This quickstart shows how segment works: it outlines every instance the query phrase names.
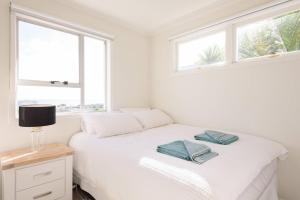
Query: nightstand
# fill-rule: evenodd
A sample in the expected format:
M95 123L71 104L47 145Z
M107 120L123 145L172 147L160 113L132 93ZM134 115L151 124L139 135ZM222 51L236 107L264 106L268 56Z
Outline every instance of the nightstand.
M29 148L19 149L2 153L0 153L2 176L2 200L72 200L72 160L73 150L69 147L63 144L48 144L38 151L33 151Z

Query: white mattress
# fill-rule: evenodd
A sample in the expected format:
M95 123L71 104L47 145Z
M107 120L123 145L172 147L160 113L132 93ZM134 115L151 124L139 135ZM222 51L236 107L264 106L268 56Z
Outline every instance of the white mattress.
M75 151L74 160L74 165L75 171L80 180L80 184L96 197L96 199L111 200L151 200L156 199L189 200L202 199L229 200L242 199L248 200L259 199L263 191L265 191L276 171L276 158L286 155L286 149L279 144L258 137L235 133L240 136L240 140L230 145L226 146L203 142L193 140L193 136L201 131L201 128L181 125L177 124L167 126L148 130L142 132L100 139L86 133L80 133L73 136L70 142ZM220 155L201 165L196 164L158 153L155 150L157 145L173 141L180 139L186 139L208 145Z
M277 178L277 172L276 174L277 168L277 160L275 159L260 172L259 174L251 183L241 194L238 199L254 199L263 199L263 195L266 190L271 183L272 183L272 179ZM276 183L271 187L275 187L269 195L276 196L269 200L277 200L277 187Z

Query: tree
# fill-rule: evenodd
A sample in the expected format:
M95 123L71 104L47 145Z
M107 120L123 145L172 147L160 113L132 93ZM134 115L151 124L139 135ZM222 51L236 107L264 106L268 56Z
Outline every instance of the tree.
M279 33L281 37L288 52L298 50L300 49L300 11L296 11L286 15L275 18L275 23L279 31Z
M239 43L239 58L248 58L261 56L273 54L283 52L288 52L293 51L300 50L300 11L296 11L267 21L264 23L260 24L256 27L248 30L243 34L239 35L240 38Z
M199 65L205 65L220 62L224 60L224 50L217 45L214 45L207 48L200 54L199 55L199 59L197 63Z
M263 24L258 26L254 29L252 29L243 34L238 36L242 38L239 41L239 58L248 58L261 56L279 53L279 52L283 52L285 49L282 41L280 36L274 28L273 24L267 23L263 23Z

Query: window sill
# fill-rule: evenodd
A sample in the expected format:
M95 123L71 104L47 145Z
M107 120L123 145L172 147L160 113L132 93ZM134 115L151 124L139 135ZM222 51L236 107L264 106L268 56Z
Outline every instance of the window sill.
M300 50L296 51L284 53L271 55L269 55L258 57L250 58L239 60L234 61L233 64L240 63L252 62L263 61L277 60L286 59L290 59L299 58L300 54Z
M86 111L70 112L64 112L56 113L56 116L59 117L74 117L72 116L76 117L80 116L84 114L93 113L100 113L107 112L107 110L104 110L100 111Z
M178 70L176 67L172 74L173 75L180 75L194 73L202 71L200 70L204 70L220 68L226 67L228 64L232 64L227 62L223 62L221 63L212 64L208 65L204 65L196 67L183 70Z
M201 67L190 69L180 71L176 70L176 71L172 70L170 74L170 75L175 77L184 75L193 74L203 73L204 71L211 70L225 70L234 68L253 67L253 65L276 62L300 61L300 51L294 51L296 52L292 52L281 54L279 54L275 56L273 55L248 59L239 61L227 62L222 64L216 65L209 65L205 67Z
M85 111L77 112L68 112L56 113L56 117L58 118L71 117L81 117L81 115L89 113L100 113L107 112L107 110L102 110L104 111L89 111L83 112ZM18 121L19 119L19 117L17 116L15 116L14 120Z

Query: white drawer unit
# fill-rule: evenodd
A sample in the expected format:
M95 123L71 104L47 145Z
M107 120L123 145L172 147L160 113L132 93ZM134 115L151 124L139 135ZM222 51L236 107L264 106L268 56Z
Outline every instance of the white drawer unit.
M0 156L1 160L2 178L1 183L2 187L0 189L2 189L0 200L72 200L72 170L73 150L70 148L62 144L51 144L44 147L44 149L37 152L33 152L29 149L24 149L1 153Z
M65 160L60 160L56 161L50 162L43 164L24 168L16 170L16 190L18 191L29 188L45 183L56 180L60 178L64 178L65 174Z
M16 200L51 200L63 198L65 194L65 180L64 178L48 183L44 184L28 189L21 191L16 193Z

